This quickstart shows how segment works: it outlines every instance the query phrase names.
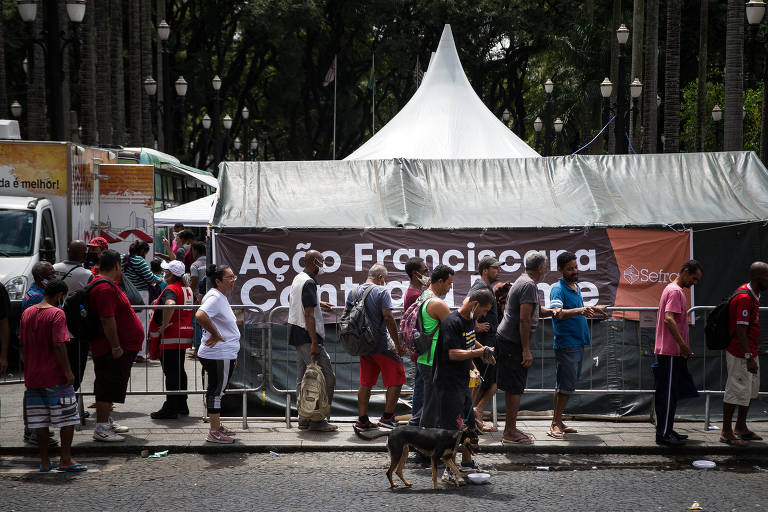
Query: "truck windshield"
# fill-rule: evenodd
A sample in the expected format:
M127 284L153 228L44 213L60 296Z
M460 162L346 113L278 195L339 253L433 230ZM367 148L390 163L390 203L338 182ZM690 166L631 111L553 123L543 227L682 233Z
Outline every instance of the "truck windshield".
M10 257L29 256L33 253L34 240L35 212L26 210L18 210L0 209L0 257Z

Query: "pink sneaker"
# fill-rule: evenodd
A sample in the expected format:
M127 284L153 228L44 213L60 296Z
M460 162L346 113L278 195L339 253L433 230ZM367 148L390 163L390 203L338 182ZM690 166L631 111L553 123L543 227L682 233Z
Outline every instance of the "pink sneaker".
M227 436L231 436L236 435L236 431L228 428L222 423L217 431Z
M234 443L234 439L223 433L219 431L209 431L206 440L208 442L222 444L230 444Z

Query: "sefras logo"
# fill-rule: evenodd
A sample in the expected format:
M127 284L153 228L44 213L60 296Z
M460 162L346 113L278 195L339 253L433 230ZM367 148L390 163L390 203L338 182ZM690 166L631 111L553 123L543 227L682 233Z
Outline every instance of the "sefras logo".
M640 282L641 284L652 283L660 283L664 284L672 282L677 278L678 274L673 272L665 272L662 268L656 271L652 271L646 268L637 269L634 265L631 265L623 271L623 278L631 285Z
M630 285L633 284L640 279L640 275L638 269L634 265L630 265L629 267L624 270L623 274L624 278Z

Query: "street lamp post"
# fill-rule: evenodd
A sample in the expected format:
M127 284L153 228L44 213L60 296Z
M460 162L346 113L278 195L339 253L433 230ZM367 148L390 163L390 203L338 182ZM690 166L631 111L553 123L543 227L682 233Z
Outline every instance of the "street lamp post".
M764 65L761 121L760 156L762 161L766 162L768 158L768 48L764 48L763 54L764 58ZM746 12L748 23L754 29L751 33L753 39L758 26L764 18L766 10L766 3L762 0L750 0L746 5ZM754 70L754 51L750 51L750 67ZM764 45L768 40L763 40Z
M642 93L643 83L636 77L630 85L631 106L630 115L630 134L631 138L634 138L636 125L636 121L638 116L638 111L637 111L639 99Z
M546 96L545 107L545 133L544 152L544 156L550 156L552 153L552 98L552 94L554 85L553 80L549 79L545 82L544 87Z
M256 137L253 137L250 142L250 146L251 158L255 160L259 157L257 157L258 145L258 141Z
M163 101L161 102L162 108L163 130L162 128L163 139L162 150L167 153L173 154L174 150L173 141L173 126L170 96L170 83L169 54L167 42L170 36L170 27L164 19L159 24L157 30L157 34L161 44L162 68L163 66L162 74L160 78L162 82L162 89Z
M506 108L505 108L502 114L502 120L505 125L505 126L509 127L508 125L511 115L510 111Z
M244 106L241 111L241 116L243 120L242 139L244 145L243 148L244 160L248 161L248 143L247 145L248 137L248 122L250 114L248 108Z
M22 105L16 100L14 100L11 104L10 109L12 114L14 118L18 118L21 116L22 112Z
M612 94L613 85L609 78L607 77L600 83L600 92L603 99L603 126L604 128L609 121L610 113L610 98ZM607 151L609 144L609 139L610 129L605 129L605 146Z
M233 146L235 150L234 159L236 160L240 160L240 153L239 153L242 146L242 145L241 141L239 137L235 137L234 141L233 142Z
M145 78L143 82L144 91L150 97L151 103L151 108L154 113L157 109L157 99L156 95L158 89L156 80L150 75ZM157 121L155 114L152 117L152 122L153 140L157 140L158 134L157 125L156 121Z
M559 117L554 121L553 125L555 132L555 137L559 150L559 135L562 131L564 123Z
M225 152L224 157L226 157L226 151L229 147L229 142L230 132L232 125L232 119L227 113L223 118L222 122L225 132L224 144ZM218 167L218 162L217 165Z
M188 87L188 84L182 75L180 75L174 84L174 88L178 99L178 103L175 112L177 114L178 126L178 130L174 131L169 131L171 136L172 141L177 134L179 141L178 147L180 151L185 148L184 127L184 110L185 106L184 102ZM169 108L171 103L169 102Z
M212 80L212 86L214 90L214 104L213 127L214 164L214 172L217 172L218 165L221 160L220 122L220 102L219 91L222 85L222 81L217 74Z
M536 152L540 151L540 133L543 127L543 123L539 116L534 121L533 125L535 133L535 140Z
M34 33L33 24L37 14L37 3L33 0L18 0L17 6L20 16L26 25L27 35L27 65L30 77L35 65L32 44L39 44L43 50L45 57L46 84L48 91L48 115L51 120L51 135L53 140L66 140L68 127L65 122L65 115L63 107L63 90L64 72L62 67L63 53L68 45L73 43L76 54L76 62L79 61L79 25L85 16L86 0L67 0L66 5L67 14L71 25L72 36L67 38L59 27L58 2L50 0L43 2L44 26L42 38L37 38Z
M616 103L617 107L617 114L615 127L616 141L616 154L627 154L627 140L625 118L627 110L626 85L625 68L625 47L629 37L629 29L623 24L617 29L616 34L619 45L618 80L617 99Z
M207 168L208 154L209 132L211 125L211 120L210 116L206 113L203 117L201 123L203 130L201 143L199 145L199 149L200 157L199 164L200 168L205 169Z
M722 119L723 111L719 105L715 105L715 106L712 110L712 118L714 123L715 135L715 151L718 151L720 148L719 136L720 132L719 125Z

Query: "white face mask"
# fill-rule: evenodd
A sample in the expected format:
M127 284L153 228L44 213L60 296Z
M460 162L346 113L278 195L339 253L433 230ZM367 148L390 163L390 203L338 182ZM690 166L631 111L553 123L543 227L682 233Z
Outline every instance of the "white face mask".
M470 313L470 319L472 320L474 319L474 315L476 308L476 306Z
M429 276L421 275L417 278L421 283L423 285L429 285L431 281L430 277Z

